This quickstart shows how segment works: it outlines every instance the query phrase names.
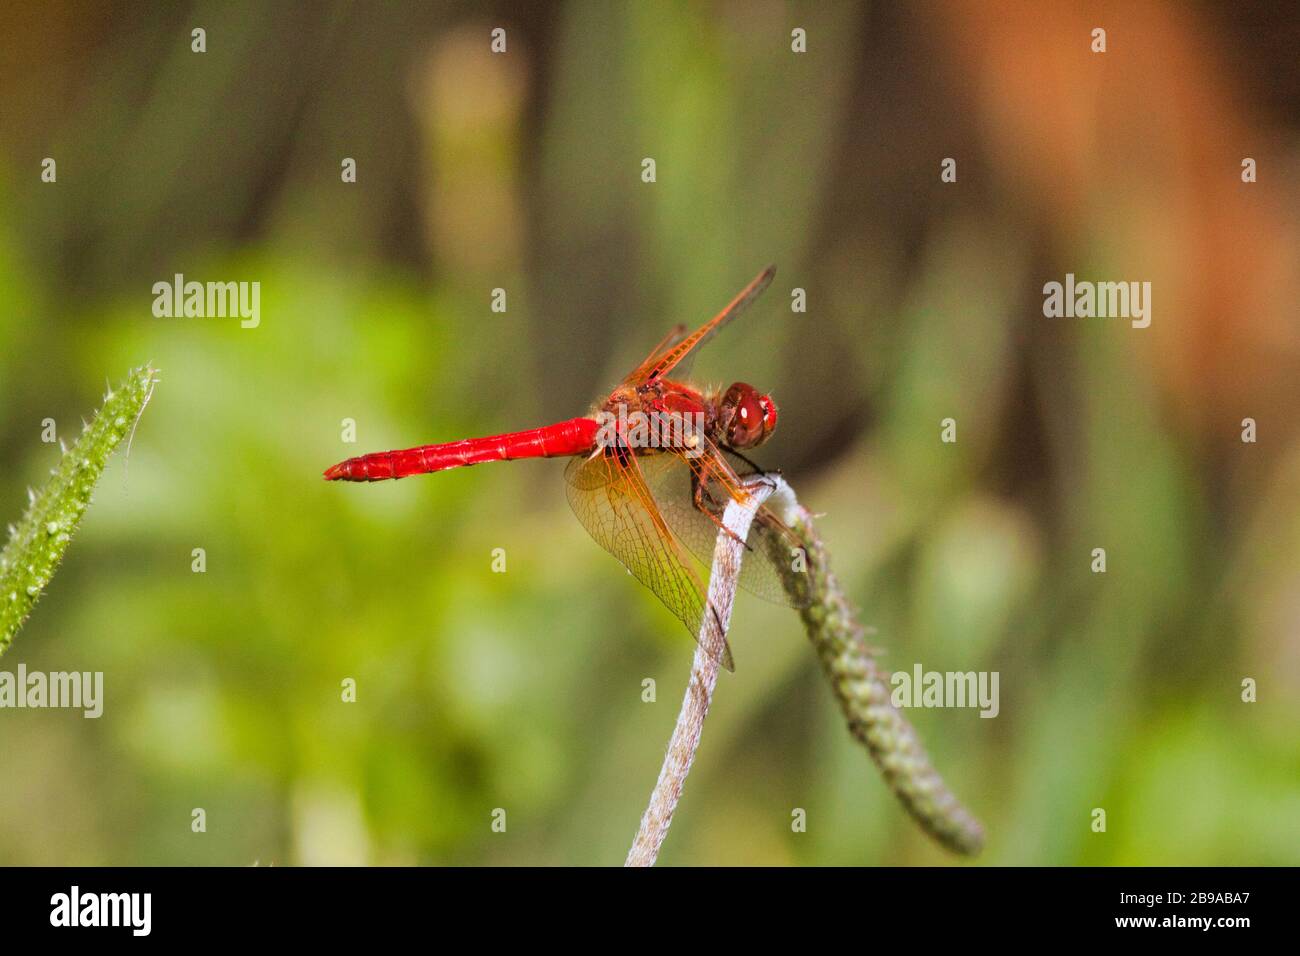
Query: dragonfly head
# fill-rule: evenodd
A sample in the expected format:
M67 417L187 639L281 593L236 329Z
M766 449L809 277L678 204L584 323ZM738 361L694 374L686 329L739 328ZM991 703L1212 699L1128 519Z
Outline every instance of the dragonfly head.
M736 449L747 449L759 446L770 437L776 426L777 418L777 407L769 395L759 393L752 385L737 381L726 391L719 405L719 418L727 446Z

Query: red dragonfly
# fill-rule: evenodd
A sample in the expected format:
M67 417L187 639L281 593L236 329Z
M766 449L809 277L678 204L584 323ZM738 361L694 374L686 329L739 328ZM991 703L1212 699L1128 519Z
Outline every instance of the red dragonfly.
M749 283L720 313L691 334L680 324L589 415L530 430L363 455L336 464L324 472L325 479L367 482L400 478L492 461L570 456L565 480L571 507L593 538L664 602L698 641L707 602L699 568L688 552L709 564L727 501L749 502L742 477L761 473L742 453L766 442L777 425L778 411L771 397L740 381L723 391L700 389L669 376L700 346L756 299L770 283L776 270L771 266ZM803 545L798 536L764 505L752 522L739 580L748 590L777 603L796 604L781 583L781 572L771 563L784 555L794 562ZM709 650L729 670L735 670L730 649L723 641L721 651Z

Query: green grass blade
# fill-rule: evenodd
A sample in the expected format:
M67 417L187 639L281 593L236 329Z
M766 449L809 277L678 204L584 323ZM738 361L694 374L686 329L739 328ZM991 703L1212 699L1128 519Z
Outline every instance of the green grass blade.
M30 505L19 523L10 526L9 540L0 554L0 656L5 652L49 582L89 504L93 490L113 450L131 433L153 391L156 370L148 366L132 371L124 382L106 395L103 405L72 447L64 451L60 463L39 492L29 491Z

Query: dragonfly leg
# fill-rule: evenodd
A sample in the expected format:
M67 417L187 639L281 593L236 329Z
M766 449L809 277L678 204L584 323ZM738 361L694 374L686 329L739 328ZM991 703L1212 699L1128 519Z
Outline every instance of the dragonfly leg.
M754 476L764 476L771 474L780 475L780 469L771 470L764 469L751 459L736 449L729 447L723 447L727 453L736 457L753 469Z
M748 551L752 551L751 546L725 526L718 514L723 510L723 506L705 486L696 473L691 474L693 501L695 508L707 516L716 526Z

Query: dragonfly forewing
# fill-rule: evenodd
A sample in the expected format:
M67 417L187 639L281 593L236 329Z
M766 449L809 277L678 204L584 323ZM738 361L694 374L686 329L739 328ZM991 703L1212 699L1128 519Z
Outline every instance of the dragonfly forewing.
M566 470L566 491L571 508L594 540L618 560L644 585L649 588L684 625L695 641L700 639L701 624L707 610L704 585L690 557L673 535L641 473L643 456L603 454L574 459ZM735 670L730 647L723 639L718 646L706 646L706 650L729 671ZM657 456L644 456L645 461Z

